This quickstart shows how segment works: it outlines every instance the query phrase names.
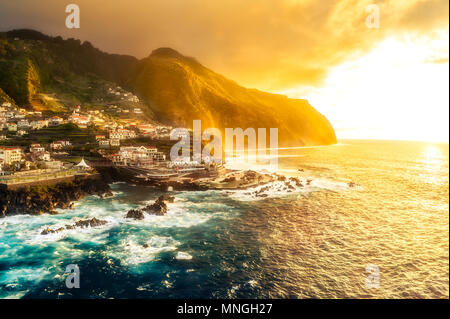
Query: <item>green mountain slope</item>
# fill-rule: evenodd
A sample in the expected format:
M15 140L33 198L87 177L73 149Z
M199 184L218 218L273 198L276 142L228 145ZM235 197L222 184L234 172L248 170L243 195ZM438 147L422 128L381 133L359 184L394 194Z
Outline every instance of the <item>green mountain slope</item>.
M5 50L0 47L0 87L20 105L31 107L36 93L44 93L56 96L65 106L72 106L76 104L95 104L100 101L106 88L123 83L129 78L138 62L136 58L105 53L95 48L88 42L81 42L75 39L64 40L60 37L49 37L33 30L15 30L0 35L0 43L4 43Z
M280 145L320 145L336 143L336 137L330 122L305 100L290 99L283 96L245 88L203 66L194 59L184 56L168 47L156 50L147 58L140 60L130 56L107 54L93 47L90 43L72 39L64 40L59 37L52 38L32 30L17 30L0 35L0 64L0 86L17 104L32 107L34 97L39 93L51 94L57 97L61 103L69 106L74 103L89 105L103 101L99 92L110 85L119 85L139 96L147 105L149 112L155 116L158 121L176 126L191 127L193 120L200 119L204 127L217 127L221 129L228 127L279 128Z

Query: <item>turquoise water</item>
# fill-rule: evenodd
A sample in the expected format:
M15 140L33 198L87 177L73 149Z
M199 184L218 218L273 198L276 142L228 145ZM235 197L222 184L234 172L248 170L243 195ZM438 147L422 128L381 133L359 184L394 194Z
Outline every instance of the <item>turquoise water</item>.
M312 184L288 193L275 184L267 194L268 198L255 198L249 191L223 192L175 192L176 202L170 205L167 216L148 216L142 221L132 221L124 218L128 210L154 201L160 194L150 188L121 184L112 185L114 197L106 199L88 197L77 203L74 210L61 211L57 216L14 216L0 219L0 297L9 298L270 298L449 298L449 215L448 196L449 166L448 145L404 142L348 141L337 146L280 150L280 173L298 177L303 180L312 179ZM45 236L39 234L46 227L57 228L78 220L93 217L107 220L108 224L99 228L70 230ZM76 263L80 269L80 289L68 289L65 285L65 267ZM370 290L366 285L366 267L371 263L380 268L380 286ZM348 187L350 181L357 183L357 187Z

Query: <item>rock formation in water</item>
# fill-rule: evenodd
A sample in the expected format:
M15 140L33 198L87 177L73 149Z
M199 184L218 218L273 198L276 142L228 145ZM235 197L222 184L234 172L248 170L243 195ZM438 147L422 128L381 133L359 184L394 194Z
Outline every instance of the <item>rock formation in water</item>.
M127 212L126 218L130 219L141 220L145 218L145 213L151 215L164 216L168 211L168 207L166 202L173 203L175 198L172 196L166 194L159 197L153 204L145 206L141 209L133 209Z
M52 229L48 227L44 229L41 233L41 235L45 235L59 233L65 230L70 230L78 228L92 228L102 226L108 223L104 220L100 220L95 217L91 219L81 220L72 225L66 225L65 227L61 227L56 229Z

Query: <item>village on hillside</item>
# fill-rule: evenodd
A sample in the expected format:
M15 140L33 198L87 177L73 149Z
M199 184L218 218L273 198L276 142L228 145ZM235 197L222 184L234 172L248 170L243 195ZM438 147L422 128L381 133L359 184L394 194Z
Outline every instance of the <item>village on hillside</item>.
M216 174L222 168L211 163L194 163L189 160L173 163L168 160L169 148L174 142L169 140L172 127L146 121L141 115L142 109L125 110L114 105L108 107L108 112L102 109L84 109L78 104L69 112L56 115L38 111L32 111L15 107L11 103L5 102L0 105L0 184L9 186L18 185L52 184L77 175L88 175L94 173L97 167L118 167L128 169L138 176L147 180L171 178L181 175L200 173L200 175ZM129 114L118 119L109 115L111 111ZM159 144L163 149L159 149L155 144Z

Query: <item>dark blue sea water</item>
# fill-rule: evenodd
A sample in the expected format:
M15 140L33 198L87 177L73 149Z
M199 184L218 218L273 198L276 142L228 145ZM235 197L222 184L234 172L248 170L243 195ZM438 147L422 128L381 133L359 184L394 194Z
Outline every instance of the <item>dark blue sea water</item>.
M57 216L14 216L0 219L0 298L291 298L449 298L449 159L448 144L369 141L345 141L339 145L327 147L288 149L280 150L280 173L305 180L312 179L312 183L291 193L276 190L276 184L265 199L255 198L247 191L225 192L175 192L176 199L166 216L148 216L142 221L131 221L124 218L128 210L153 201L160 195L150 188L121 184L111 185L116 196L106 199L88 197L77 203L74 210L63 211ZM40 234L45 227L55 228L93 217L107 220L108 224L99 228L70 230L46 236ZM80 273L80 289L67 289L65 269L68 264L78 264ZM379 288L368 288L366 268L370 263L379 267ZM350 181L357 183L357 187L348 187Z

